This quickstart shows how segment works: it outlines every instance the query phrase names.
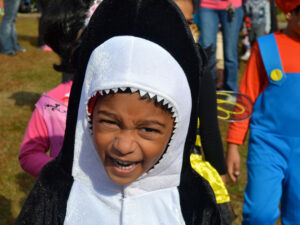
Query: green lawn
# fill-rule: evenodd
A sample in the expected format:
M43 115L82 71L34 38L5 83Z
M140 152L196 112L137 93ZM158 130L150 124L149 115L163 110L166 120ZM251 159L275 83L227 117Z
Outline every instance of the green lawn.
M35 103L39 98L40 94L58 85L61 79L61 75L52 69L52 65L59 62L58 58L53 52L44 52L37 49L37 18L29 18L19 17L17 23L17 29L20 43L28 50L26 53L20 53L16 56L8 56L0 54L0 135L0 169L1 173L0 178L0 225L12 225L19 212L24 200L32 186L34 181L32 177L23 172L18 163L18 155L19 149L27 123L31 115Z
M17 23L17 29L20 43L28 50L26 53L18 53L18 55L13 57L0 54L0 70L1 74L0 79L0 167L1 174L0 179L0 225L9 225L13 224L29 191L33 185L34 179L30 176L23 172L18 163L18 155L19 149L27 123L31 115L35 103L38 99L40 94L57 86L61 80L61 75L53 70L52 65L59 62L58 58L53 52L43 52L37 48L37 18L19 16ZM240 224L242 207L243 193L246 181L245 157L247 153L244 145L241 149L242 161L242 168L239 183L233 184L229 182L227 186L231 195L232 204L238 217L233 224ZM224 122L220 122L220 128L224 139L228 124ZM241 64L240 74L245 66L243 62Z

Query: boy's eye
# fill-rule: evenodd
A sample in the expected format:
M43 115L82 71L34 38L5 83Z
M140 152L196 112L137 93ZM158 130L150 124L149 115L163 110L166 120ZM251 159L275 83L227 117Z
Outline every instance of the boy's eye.
M160 130L152 128L144 127L140 129L143 131L149 133L160 133Z
M117 123L115 121L111 120L106 120L102 119L101 121L100 119L100 123L107 125L117 125Z

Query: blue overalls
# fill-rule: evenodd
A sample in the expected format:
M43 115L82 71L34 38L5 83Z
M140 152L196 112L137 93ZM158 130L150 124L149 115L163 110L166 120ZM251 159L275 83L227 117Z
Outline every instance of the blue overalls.
M300 89L300 73L285 73L281 64L280 56L275 38L273 34L258 38L259 47L265 68L269 79L269 83L265 90L257 99L254 105L254 112L251 119L250 126L250 136L249 140L247 164L248 170L248 183L246 187L244 199L243 218L242 224L263 225L275 224L280 214L279 203L281 207L281 219L283 225L300 225ZM299 72L300 70L300 59L299 61Z

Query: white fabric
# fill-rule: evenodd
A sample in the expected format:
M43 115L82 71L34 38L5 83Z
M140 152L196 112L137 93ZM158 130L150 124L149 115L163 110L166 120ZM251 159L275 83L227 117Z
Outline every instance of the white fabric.
M182 218L181 211L177 212L165 207L180 208L178 191L176 187L179 185L184 146L189 124L192 103L190 89L184 71L172 56L160 46L147 40L131 36L118 36L108 40L94 50L89 60L82 89L76 128L73 167L72 174L75 179L67 204L66 224L146 224L146 217L133 219L138 216L134 212L136 207L131 207L132 202L139 204L144 204L148 211L143 214L158 217L150 224L182 224ZM175 107L178 122L166 153L157 165L148 173L143 175L131 184L124 186L116 184L110 180L94 147L88 124L87 113L87 102L96 91L123 87L135 88L161 96ZM77 216L72 212L78 212L88 218L100 218L98 222L84 223L77 222ZM114 223L106 223L106 217L114 216L123 215ZM108 201L117 206L110 208ZM171 215L158 216L160 212ZM130 220L127 215L135 215ZM165 194L159 194L160 190ZM144 223L139 223L139 219ZM161 202L169 203L167 205ZM159 218L161 221L155 220Z
M137 197L128 197L123 199L120 194L112 196L108 195L99 195L79 181L75 181L72 187L72 192L79 193L81 194L76 198L72 198L69 200L68 205L72 204L77 207L72 207L72 211L69 210L64 223L66 225L96 225L100 224L111 225L117 225L121 224L128 225L153 225L157 224L162 225L168 225L185 224L181 212L178 192L176 187L146 193ZM80 204L76 204L74 201L80 201Z

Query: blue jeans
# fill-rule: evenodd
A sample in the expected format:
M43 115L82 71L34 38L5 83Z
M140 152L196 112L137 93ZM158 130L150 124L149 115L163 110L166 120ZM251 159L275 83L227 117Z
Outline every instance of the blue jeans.
M18 42L15 24L20 3L20 0L5 0L4 3L4 7L5 15L3 16L1 25L0 30L0 36L1 52L6 53L13 52L18 50L22 48Z
M211 47L214 52L213 56L210 61L210 66L212 74L214 79L216 79L216 41L217 33L219 28L219 24L221 24L221 29L223 36L224 60L224 89L229 90L238 91L238 85L237 83L238 79L238 47L239 33L241 26L244 14L243 7L235 8L235 11L233 19L230 19L229 15L227 10L217 10L206 8L200 8L196 16L196 20L200 29L201 34L200 38L200 42L204 48Z

